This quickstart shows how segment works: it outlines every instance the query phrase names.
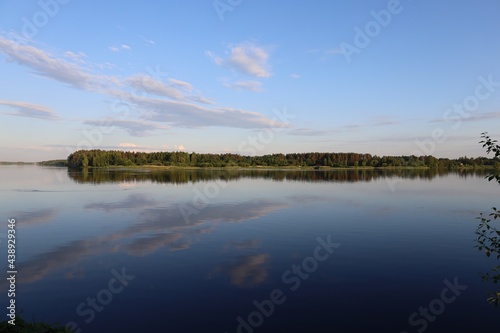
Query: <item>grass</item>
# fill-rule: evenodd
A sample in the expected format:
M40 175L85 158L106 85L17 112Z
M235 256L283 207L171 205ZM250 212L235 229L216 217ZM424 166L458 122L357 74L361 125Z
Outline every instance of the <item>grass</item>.
M72 331L64 327L59 325L55 325L41 322L28 322L18 316L15 320L15 325L10 324L6 321L0 322L0 332L5 333L72 333Z

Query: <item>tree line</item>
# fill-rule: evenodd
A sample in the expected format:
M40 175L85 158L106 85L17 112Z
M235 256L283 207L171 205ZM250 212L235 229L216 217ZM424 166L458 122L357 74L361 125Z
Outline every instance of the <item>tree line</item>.
M331 167L335 168L354 167L422 167L446 169L450 170L465 167L491 167L500 168L500 159L494 158L479 157L475 158L461 157L457 159L437 158L430 156L380 156L368 154L352 153L325 153L315 152L309 153L271 154L260 156L245 156L231 153L217 154L209 154L178 152L154 152L148 153L142 152L111 150L79 150L69 155L67 159L67 165L72 168L119 166L167 166L190 167Z

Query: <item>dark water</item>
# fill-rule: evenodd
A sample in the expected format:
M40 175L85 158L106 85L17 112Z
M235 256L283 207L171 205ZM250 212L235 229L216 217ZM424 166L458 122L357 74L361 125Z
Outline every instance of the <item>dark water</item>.
M499 332L500 310L487 302L488 292L500 290L500 286L481 280L481 272L487 272L500 263L474 248L479 214L498 204L500 187L485 180L482 173L432 173L425 171L384 172L380 171L230 171L186 171L152 172L134 170L69 172L65 169L30 166L0 166L0 206L5 225L1 229L1 271L7 271L6 248L7 218L15 218L17 222L17 268L16 305L25 318L72 325L84 332L469 332ZM2 309L6 307L7 282L1 279Z

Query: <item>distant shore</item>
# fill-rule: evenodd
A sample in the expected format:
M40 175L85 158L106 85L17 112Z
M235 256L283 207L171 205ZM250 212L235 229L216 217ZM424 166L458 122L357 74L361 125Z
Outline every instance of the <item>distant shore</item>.
M190 165L185 165L186 163L180 163L176 165L163 165L156 162L152 163L140 164L127 163L126 165L120 164L112 164L96 166L88 163L85 165L72 165L65 159L53 160L38 162L15 162L1 161L0 165L33 165L53 167L63 167L73 169L90 169L113 170L146 170L150 171L159 170L224 170L229 171L244 170L257 170L312 171L330 171L353 170L426 170L430 169L443 170L492 170L499 169L500 165L498 162L489 164L449 164L444 166L436 164L430 165L350 165L346 166L314 165L251 165L244 163L247 165L237 165L233 163L226 165L204 165L200 166Z
M139 165L137 166L116 166L94 167L86 167L89 169L103 169L107 170L116 169L120 170L129 169L139 169L162 170L286 170L295 171L299 170L306 171L318 171L353 170L375 170L379 169L383 170L410 169L429 169L429 167L353 167L330 167L320 166L318 167L308 166L252 166L242 167L238 166L216 167L206 167L184 166L170 166L148 165Z
M431 168L427 166L414 167L408 166L387 166L383 167L363 166L334 167L326 166L247 166L243 167L239 166L213 167L179 166L151 165L147 164L143 165L114 165L98 167L90 166L84 168L80 167L76 168L70 168L67 164L65 160L53 160L55 161L33 162L0 162L0 165L33 165L57 167L73 169L118 170L149 170L147 171L162 170L191 170L242 171L267 170L280 171L333 171L356 170L426 170ZM492 166L462 166L455 169L458 170L485 169L496 169Z

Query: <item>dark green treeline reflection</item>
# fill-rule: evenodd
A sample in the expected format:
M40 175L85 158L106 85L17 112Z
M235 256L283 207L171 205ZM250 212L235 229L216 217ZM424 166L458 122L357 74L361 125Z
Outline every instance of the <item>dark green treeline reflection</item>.
M329 182L366 182L391 177L399 177L409 179L426 179L430 180L450 173L457 174L461 177L483 176L487 173L482 170L472 170L452 171L433 169L350 169L325 171L321 170L202 170L157 170L135 169L101 169L86 168L78 170L68 169L69 178L78 183L113 183L125 181L132 181L160 183L171 183L180 184L184 183L217 180L233 181L243 179L269 179L275 181Z

